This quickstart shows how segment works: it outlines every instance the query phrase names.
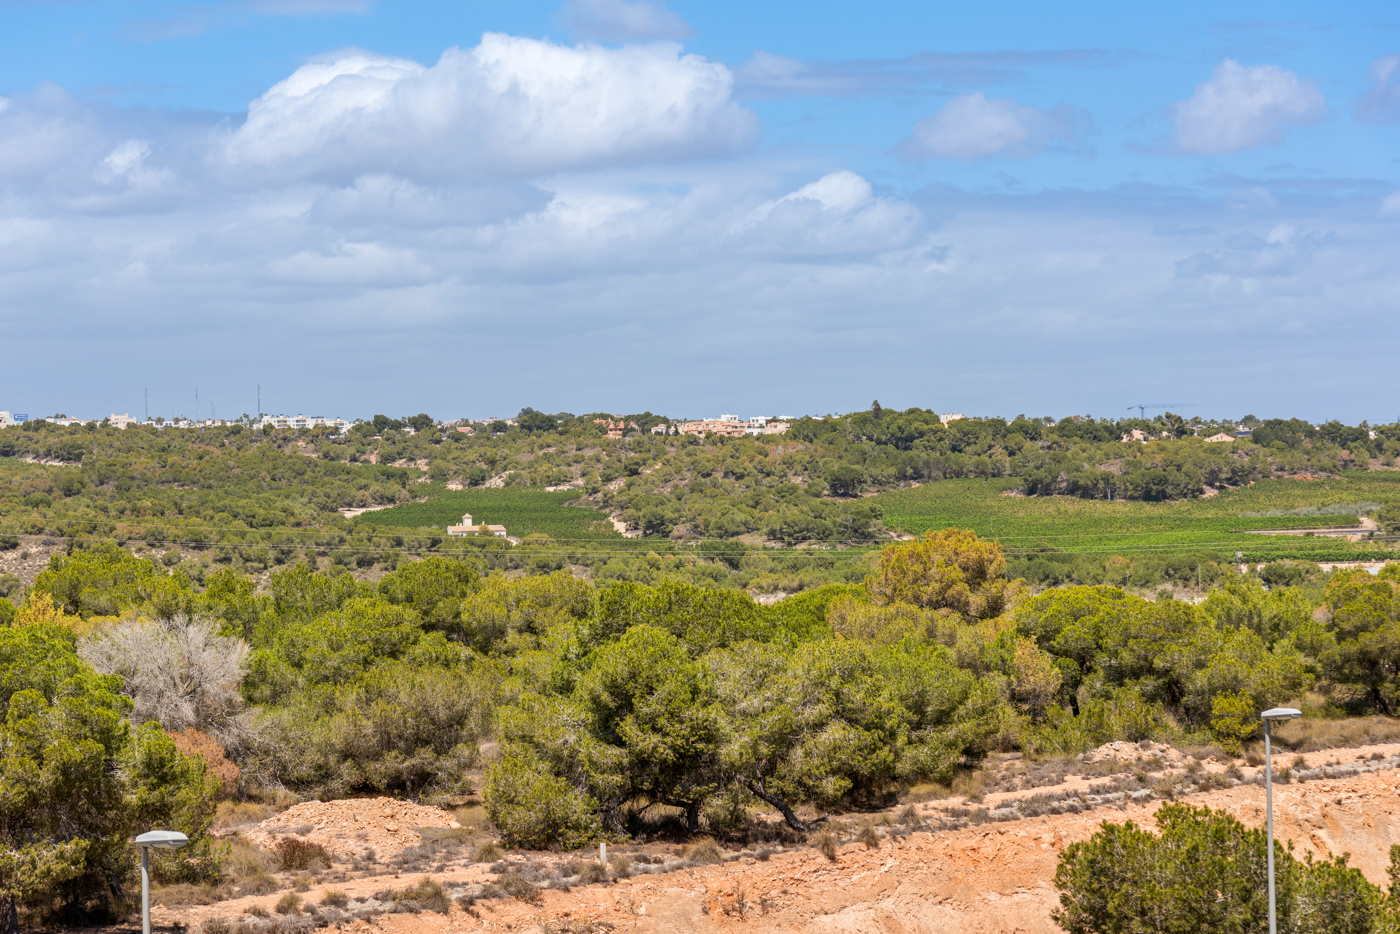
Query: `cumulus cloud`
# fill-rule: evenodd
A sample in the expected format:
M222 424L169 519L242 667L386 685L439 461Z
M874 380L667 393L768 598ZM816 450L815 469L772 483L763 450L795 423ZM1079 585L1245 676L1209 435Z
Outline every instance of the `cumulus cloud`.
M686 39L694 35L694 31L679 14L667 8L664 0L567 0L557 16L577 37L612 42L665 39Z
M1290 127L1317 122L1326 115L1326 102L1315 81L1300 78L1297 74L1272 65L1246 67L1228 58L1214 70L1209 80L1200 84L1191 98L1176 105L1174 109L1177 144L1186 152L1205 155L1215 155L1279 144Z
M838 170L779 198L763 203L736 228L750 245L767 252L818 254L884 251L907 246L919 231L923 216L913 204L902 200L875 196L871 184L857 173Z
M731 100L732 77L728 69L666 43L609 49L595 46L568 47L531 39L486 33L478 47L448 50L434 67L361 53L303 67L250 104L247 121L227 140L223 154L227 166L284 176L351 178L371 171L435 178L528 176L566 169L675 160L739 152L758 141L758 118Z
M1362 121L1374 123L1400 123L1400 54L1378 57L1369 68L1368 75L1372 80L1372 86L1357 104L1356 117Z
M987 99L982 91L954 98L937 111L917 122L909 136L895 149L902 157L911 161L935 158L967 161L986 158L1027 158L1038 154L1055 141L1077 147L1081 144L1077 126L1088 120L1063 103L1051 111L1019 104L1010 99Z

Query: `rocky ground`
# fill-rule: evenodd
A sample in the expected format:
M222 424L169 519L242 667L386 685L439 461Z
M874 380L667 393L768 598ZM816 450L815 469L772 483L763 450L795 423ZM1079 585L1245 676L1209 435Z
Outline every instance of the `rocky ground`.
M303 804L257 824L224 830L236 846L269 845L289 837L319 842L333 853L333 867L278 875L277 887L208 904L155 908L156 925L222 934L285 934L326 926L373 934L453 934L470 931L509 931L563 934L750 930L756 932L1051 932L1056 894L1050 883L1060 851L1110 820L1152 825L1157 807L1170 798L1227 810L1252 826L1263 822L1262 768L1213 756L1201 761L1167 746L1114 743L1057 767L1074 774L1047 774L1044 764L1003 761L997 783L1008 787L834 819L835 860L805 841L775 839L725 851L708 844L645 843L611 848L605 873L596 853L500 853L472 823L473 808L458 811L467 827L446 811L381 800ZM1288 783L1275 785L1276 832L1305 852L1347 853L1372 881L1384 884L1389 845L1400 841L1400 743L1275 758L1275 771L1287 770Z

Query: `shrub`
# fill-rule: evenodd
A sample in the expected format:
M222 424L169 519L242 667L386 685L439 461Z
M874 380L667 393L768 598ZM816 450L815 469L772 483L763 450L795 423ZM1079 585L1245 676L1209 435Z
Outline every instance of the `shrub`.
M1053 912L1054 920L1070 934L1110 931L1166 930L1195 931L1257 931L1266 928L1267 910L1264 831L1246 828L1230 814L1182 805L1165 805L1156 813L1160 836L1140 829L1131 822L1105 825L1087 841L1071 844L1061 855L1054 882L1060 893L1060 907ZM1280 930L1327 934L1371 930L1380 894L1343 856L1327 860L1298 860L1278 841L1274 843Z
M491 841L483 841L476 849L473 855L473 860L478 863L491 863L500 859L503 853L500 847L495 843Z
M1236 756L1242 748L1242 743L1256 732L1259 711L1244 691L1217 695L1212 698L1211 732L1222 749Z
M172 625L162 620L140 619L125 621L101 630L79 641L79 654L100 673L121 675L125 682L125 692L134 699L133 719L139 723L153 721L172 732L192 729L213 735L224 747L234 748L245 741L249 727L240 688L246 668L248 646L241 639L219 635L217 622L202 620Z
M323 846L314 842L292 837L285 837L278 840L272 848L277 855L284 870L298 870L327 869L331 864L331 858Z
M494 705L495 683L487 676L433 662L431 656L427 661L412 659L385 660L341 684L313 684L291 692L269 725L266 740L257 750L256 765L273 779L326 796L343 796L357 792L458 792L467 786L466 770L475 763L477 744ZM423 638L427 655L440 651L450 658L455 651L439 633Z
M201 928L203 934L230 934L232 927L231 923L227 919L220 917L206 919Z
M207 831L213 815L212 782L155 727L131 727L122 717L130 708L117 679L100 676L76 656L72 634L53 625L42 623L0 631L0 708L8 712L0 727L0 787L0 850L10 867L0 872L0 918L21 907L56 908L72 927L83 915L110 915L124 910L118 888L131 880L137 864L129 839L154 824L188 833L192 843L183 850L153 855L152 875L158 884L199 883L218 878L220 853L212 849Z
M485 779L483 795L490 819L509 845L538 849L554 846L574 850L601 835L596 803L561 779L549 774L538 763L523 755L509 751L491 766Z
M348 895L343 891L331 889L324 892L321 898L320 904L325 907L344 908L350 900Z
M287 892L277 901L275 909L278 914L285 915L296 914L300 913L302 902L301 896L294 892Z
M197 730L192 728L177 732L166 731L182 754L198 758L204 762L208 774L220 782L217 798L224 800L231 798L237 791L241 776L241 772L236 765L227 759L224 747L215 739Z
M878 849L880 845L880 836L873 826L867 824L861 830L857 837L857 842L864 844L868 849Z
M818 851L830 861L836 861L838 856L838 842L834 834L829 831L820 831L811 838L812 843Z

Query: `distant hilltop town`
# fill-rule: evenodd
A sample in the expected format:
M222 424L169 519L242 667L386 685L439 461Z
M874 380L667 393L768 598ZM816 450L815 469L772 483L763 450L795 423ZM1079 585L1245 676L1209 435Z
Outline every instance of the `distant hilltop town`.
M669 436L681 435L731 437L781 435L788 431L794 416L754 416L745 420L731 414L693 420L678 420L646 413L642 416L616 417L577 417L564 413L548 415L527 409L513 418L464 418L439 422L424 414L399 420L376 414L373 419L350 420L324 416L288 415L244 415L236 419L190 418L180 415L137 418L127 413L113 413L102 419L88 419L59 414L40 417L0 410L0 428L15 427L34 422L63 426L106 426L121 429L137 426L158 429L196 429L235 426L258 430L297 430L328 429L344 435L353 431L376 436L389 429L411 435L431 428L470 436L482 431L493 435L516 428L534 431L596 426L606 438L617 439L646 434ZM962 418L955 415L944 420Z
M305 416L265 415L259 418L246 417L238 419L190 419L183 416L169 418L155 417L143 420L130 415L114 413L102 420L75 418L60 414L39 419L49 424L65 426L93 424L104 425L120 429L142 425L158 429L177 428L197 428L239 425L255 428L283 428L298 429L330 427L344 434L355 424L344 419L318 416ZM0 427L13 427L31 421L30 415L0 411Z

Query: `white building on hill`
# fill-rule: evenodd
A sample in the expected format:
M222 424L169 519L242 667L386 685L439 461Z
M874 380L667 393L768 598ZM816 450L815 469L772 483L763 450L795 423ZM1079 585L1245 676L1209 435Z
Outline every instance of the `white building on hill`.
M500 525L474 524L472 515L467 513L462 516L461 524L455 525L448 525L447 530L448 536L461 537L483 535L490 535L501 538L507 538L507 528Z

